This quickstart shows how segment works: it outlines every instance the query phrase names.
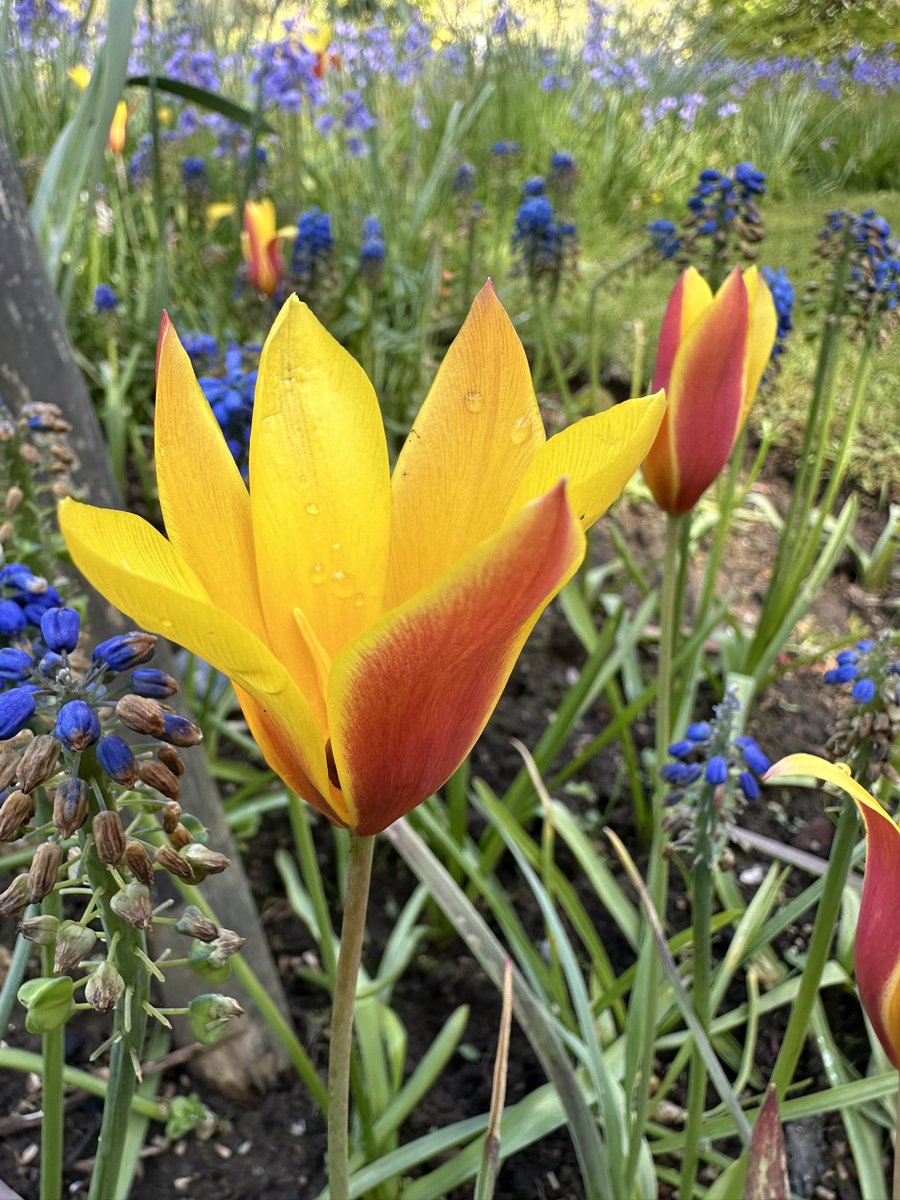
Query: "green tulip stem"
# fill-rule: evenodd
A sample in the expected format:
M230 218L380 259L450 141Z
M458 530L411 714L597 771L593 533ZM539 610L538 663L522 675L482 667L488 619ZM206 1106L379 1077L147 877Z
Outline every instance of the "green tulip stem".
M39 1200L60 1200L62 1192L62 1177L64 1134L64 1085L63 1074L65 1062L65 1021L42 1034L42 1106L40 1176ZM43 915L62 919L62 902L58 893L52 889L42 901L41 910ZM53 975L54 946L50 944L41 947L41 972L46 979ZM49 817L49 803L43 797L40 801L39 821Z
M344 910L334 991L329 1058L328 1091L328 1154L329 1200L349 1200L349 1089L354 1010L364 935L375 837L359 837L350 831L349 840Z
M691 995L697 1020L705 1035L708 1031L712 982L711 947L712 933L712 872L706 856L698 853L693 868L692 905L693 931L693 975ZM679 1195L687 1200L693 1196L706 1101L707 1081L706 1065L700 1052L695 1050L691 1059L684 1152L682 1158Z

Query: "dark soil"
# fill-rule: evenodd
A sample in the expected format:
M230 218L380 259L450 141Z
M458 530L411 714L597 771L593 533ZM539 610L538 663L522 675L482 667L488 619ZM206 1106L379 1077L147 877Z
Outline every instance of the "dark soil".
M167 1142L151 1128L132 1199L186 1196L196 1200L313 1200L324 1184L324 1126L301 1086L287 1078L280 1088L244 1104L209 1093L202 1097L216 1117L205 1135ZM454 1008L463 1003L471 1008L462 1051L403 1127L408 1140L488 1109L500 1011L499 996L457 939L437 936L422 946L410 970L396 985L393 1003L409 1034L408 1064L416 1064ZM487 732L473 752L472 771L502 791L522 766L509 737L534 745L585 655L556 607L539 622ZM298 1031L324 1075L328 1011L324 996L296 974L314 950L310 939L282 896L272 865L272 851L290 840L285 817L269 817L247 856L247 865ZM794 750L823 751L833 717L835 697L821 686L822 663L786 670L756 703L749 729L773 759ZM796 1195L859 1200L840 1119L790 1124L787 1135ZM0 1081L0 1179L25 1200L37 1197L39 1081L9 1072ZM496 1200L580 1200L583 1194L570 1140L563 1129L502 1164ZM855 627L879 627L884 619L883 598L865 593L852 579L850 563L826 588L799 634L805 647L821 646ZM817 853L827 852L831 829L816 792L801 792L785 807L767 795L743 814L742 823L754 831ZM767 522L739 525L727 556L727 585L735 595L738 619L753 621L773 555L774 535ZM377 851L366 955L373 964L414 881L385 841ZM100 1115L98 1101L74 1095L68 1112L66 1177L69 1197L84 1196ZM661 553L663 525L656 511L628 502L618 508L616 521L643 561L650 562ZM616 787L622 765L620 748L613 745L592 760L578 779L584 789L569 801L592 819L581 796L592 793L603 810ZM509 1063L508 1102L514 1102L546 1081L530 1047L515 1029ZM829 1011L845 1045L864 1048L862 1017L854 995L828 995ZM499 874L527 927L539 941L544 930L518 875L504 861ZM617 970L630 965L630 951L586 889L583 896ZM72 1023L77 1035L68 1048L68 1061L81 1066L107 1032L99 1018ZM760 1029L759 1085L767 1079L783 1030L782 1013ZM603 728L610 715L600 701L576 729L567 757ZM734 868L748 896L769 863L738 849ZM184 1064L165 1073L160 1097L197 1090ZM624 796L608 818L632 847L630 806ZM671 921L689 921L677 871L672 872ZM810 1047L797 1076L824 1087L821 1065ZM786 494L786 482L776 477L757 485L781 505ZM644 717L632 730L639 747L652 743L652 720ZM877 518L866 517L856 535L870 545L878 535ZM785 944L803 948L810 928L806 924L785 934ZM610 551L602 521L592 550L598 561ZM11 1044L38 1047L17 1022L11 1032ZM324 827L318 842L323 856L330 856L331 838ZM785 896L803 884L799 875L788 879ZM472 1195L469 1187L451 1199Z

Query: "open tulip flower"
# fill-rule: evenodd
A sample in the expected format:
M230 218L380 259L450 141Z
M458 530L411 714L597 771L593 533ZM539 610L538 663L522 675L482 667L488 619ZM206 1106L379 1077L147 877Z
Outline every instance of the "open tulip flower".
M874 796L858 783L844 764L832 764L814 755L794 754L784 758L772 766L765 776L767 782L782 776L811 776L832 784L849 796L855 803L865 824L867 841L867 859L854 950L856 981L862 1005L889 1059L895 1067L900 1068L900 924L897 919L897 899L900 888L900 829Z
M490 283L480 294L439 371L391 476L379 402L363 371L295 297L286 302L267 337L260 362L252 425L248 492L169 318L163 318L159 343L155 429L158 490L168 538L135 515L63 501L60 525L75 562L97 590L143 626L185 645L231 678L252 732L269 764L289 786L334 822L364 836L381 831L441 786L469 752L496 704L517 656L540 613L578 567L585 553L584 531L610 506L647 453L665 409L662 395L634 399L580 421L546 441L523 348Z
M660 430L644 465L644 476L659 507L671 515L689 512L724 467L751 408L776 338L777 314L768 288L754 266L743 273L736 268L715 295L694 267L684 270L670 297L661 330L652 388L666 390L668 405Z

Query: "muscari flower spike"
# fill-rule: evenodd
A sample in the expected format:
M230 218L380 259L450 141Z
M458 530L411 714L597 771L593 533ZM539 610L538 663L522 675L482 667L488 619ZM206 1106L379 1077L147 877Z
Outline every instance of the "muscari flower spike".
M854 946L855 973L861 1003L885 1052L893 1065L900 1070L900 924L896 920L897 882L900 877L900 829L876 798L853 778L846 764L834 764L810 754L793 754L778 761L764 776L767 783L794 776L809 776L831 784L850 797L856 805L866 829L867 854L863 888Z
M480 735L537 616L577 568L585 553L584 531L606 510L644 457L656 433L665 403L661 395L632 400L578 422L546 442L524 351L491 286L487 285L448 352L391 478L381 412L374 391L361 369L295 297L285 304L263 347L253 415L248 491L167 317L160 333L155 431L157 478L167 538L137 516L66 501L59 509L62 532L78 567L112 602L148 628L165 632L232 679L245 716L265 758L287 784L334 823L366 836L381 831L428 796L451 775Z

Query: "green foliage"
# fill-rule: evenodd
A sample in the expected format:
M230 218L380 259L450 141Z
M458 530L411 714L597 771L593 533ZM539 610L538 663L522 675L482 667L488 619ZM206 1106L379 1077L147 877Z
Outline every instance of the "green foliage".
M820 57L828 57L848 50L858 44L877 49L897 38L896 8L879 0L708 0L712 32L727 39L730 53L740 56L755 57L810 54Z

